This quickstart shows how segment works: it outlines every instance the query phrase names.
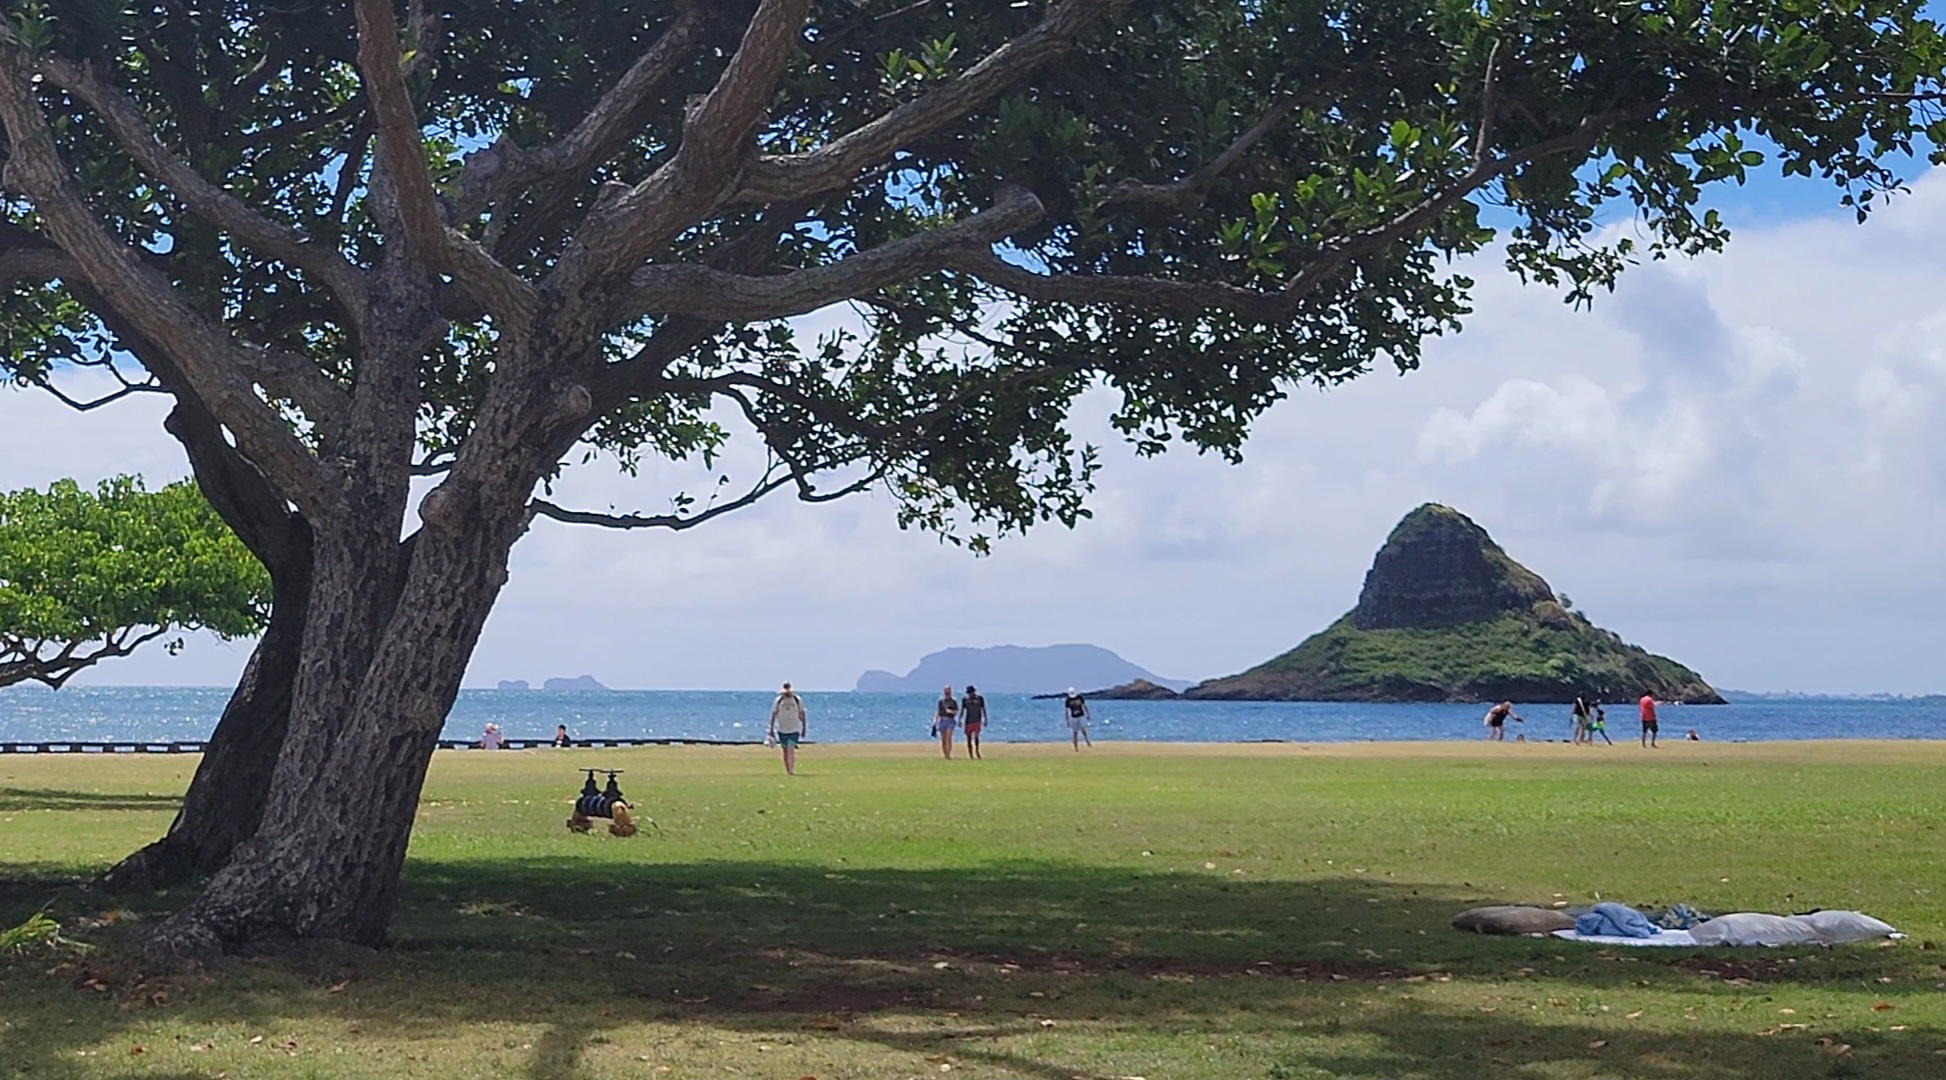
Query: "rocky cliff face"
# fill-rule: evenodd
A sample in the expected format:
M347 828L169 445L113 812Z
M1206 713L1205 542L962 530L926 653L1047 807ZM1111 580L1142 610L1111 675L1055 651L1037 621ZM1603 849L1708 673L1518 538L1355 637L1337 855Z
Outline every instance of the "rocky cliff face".
M1544 580L1512 559L1479 526L1452 508L1429 504L1412 511L1394 529L1367 574L1357 608L1289 652L1238 675L1206 682L1184 692L1189 698L1364 701L1565 701L1584 691L1607 701L1632 700L1644 693L1686 703L1721 703L1721 697L1690 668L1632 645L1562 606Z
M1364 629L1447 627L1493 617L1504 612L1530 610L1537 603L1555 600L1547 582L1512 560L1483 529L1457 510L1429 503L1409 513L1392 531L1366 576L1357 606L1350 615L1354 626Z

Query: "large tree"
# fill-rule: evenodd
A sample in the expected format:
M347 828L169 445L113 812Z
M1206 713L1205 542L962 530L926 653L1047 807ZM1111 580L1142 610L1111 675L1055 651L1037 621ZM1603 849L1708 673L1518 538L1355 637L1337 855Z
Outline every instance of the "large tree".
M1068 433L1069 408L1091 386L1118 394L1113 422L1145 454L1176 442L1235 456L1252 419L1295 385L1417 365L1422 338L1458 327L1470 284L1450 261L1495 243L1512 270L1588 299L1633 259L1716 248L1726 235L1702 192L1775 156L1785 171L1825 180L1862 213L1899 180L1887 161L1932 124L1946 50L1916 0L1629 0L919 0L529 0L13 1L0 46L0 119L7 137L0 258L9 364L25 380L55 384L76 364L131 355L179 405L172 424L216 503L292 593L302 626L283 639L289 701L270 703L276 799L195 900L153 933L156 956L189 960L273 934L374 941L385 936L424 769L516 542L536 516L622 527L689 527L778 491L817 501L877 485L897 499L900 519L983 548L992 535L1081 516L1096 459ZM691 457L710 467L733 438L754 440L770 464L722 499L646 516L584 513L535 496L572 455ZM858 310L854 330L805 342L787 320L844 301ZM411 507L414 476L438 481Z
M58 481L46 490L0 491L0 686L33 681L57 690L76 675L106 660L127 656L146 643L185 631L208 630L226 639L256 634L263 629L271 592L266 573L192 485L181 481L150 493L138 478L118 477L88 492L72 481ZM173 651L179 638L164 643Z

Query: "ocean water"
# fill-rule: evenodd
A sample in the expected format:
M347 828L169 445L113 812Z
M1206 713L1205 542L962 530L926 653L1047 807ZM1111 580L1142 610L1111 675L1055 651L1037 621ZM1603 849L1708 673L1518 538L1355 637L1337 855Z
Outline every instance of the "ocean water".
M1462 740L1482 738L1483 705L1102 701L1092 702L1094 739L1175 742L1316 742ZM564 722L576 737L693 738L754 741L763 738L772 695L766 691L651 691L573 692L468 690L459 695L443 737L470 740L492 721L510 738L547 739ZM159 740L202 740L209 735L228 695L228 688L90 687L59 690L17 686L0 690L0 742ZM1680 739L1693 727L1705 741L1736 741L1844 738L1946 738L1946 699L1761 699L1720 706L1666 706L1661 710L1663 738ZM927 739L933 695L805 692L812 741L918 741ZM1068 737L1058 701L1035 701L1023 695L991 695L988 741L1064 741ZM1570 727L1566 705L1521 707L1526 723L1508 725L1531 739L1566 739ZM1631 703L1609 708L1609 733L1617 742L1634 741L1639 731Z

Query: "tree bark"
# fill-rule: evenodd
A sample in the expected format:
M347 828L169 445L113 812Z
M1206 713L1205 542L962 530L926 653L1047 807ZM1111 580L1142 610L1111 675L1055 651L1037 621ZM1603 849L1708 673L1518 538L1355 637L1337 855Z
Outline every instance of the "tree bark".
M216 872L240 843L255 834L263 815L275 767L288 729L294 676L298 667L310 586L308 559L303 566L288 567L274 578L273 604L269 622L211 736L177 814L165 836L126 857L99 880L102 887L115 892L158 891Z
M310 529L222 436L221 427L193 396L183 395L164 425L186 449L200 487L211 504L269 571L274 586L269 621L210 737L180 809L165 836L128 856L105 874L99 883L111 891L161 890L215 872L258 827L289 721L293 680L298 666L312 583ZM177 379L173 368L144 351L143 358L166 381Z
M426 769L483 623L505 580L508 551L525 524L524 499L509 499L492 515L421 505L427 525L404 545L368 528L363 535L320 531L291 715L261 823L189 905L153 930L144 944L145 960L162 968L192 967L221 954L278 939L333 939L368 945L383 944L398 901L401 873Z

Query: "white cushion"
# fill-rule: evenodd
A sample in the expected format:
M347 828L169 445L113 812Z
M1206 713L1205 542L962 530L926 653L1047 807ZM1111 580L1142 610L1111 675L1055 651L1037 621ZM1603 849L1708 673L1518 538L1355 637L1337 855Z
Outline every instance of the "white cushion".
M1811 926L1823 942L1835 944L1884 938L1896 933L1895 928L1880 920L1856 911L1836 910L1824 910L1791 918Z
M1719 916L1691 928L1692 937L1700 945L1765 945L1816 944L1824 941L1816 927L1797 918L1761 913L1733 913Z

